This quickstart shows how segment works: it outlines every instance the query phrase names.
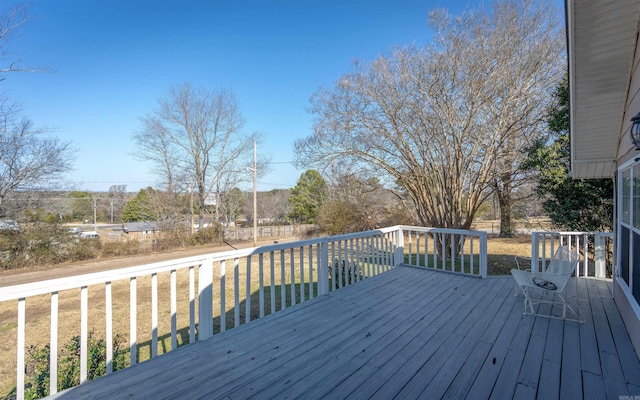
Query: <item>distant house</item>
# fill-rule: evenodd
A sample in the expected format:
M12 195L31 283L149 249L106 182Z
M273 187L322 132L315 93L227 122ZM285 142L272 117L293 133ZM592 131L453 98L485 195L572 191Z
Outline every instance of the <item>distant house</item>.
M138 238L143 238L148 235L159 231L158 224L155 222L150 222L131 222L122 224L122 228L124 233L128 235L136 236Z
M258 218L257 223L260 225L267 224L271 224L275 222L275 218L271 217L264 217L262 218Z
M0 231L7 232L13 232L18 233L20 232L20 228L18 223L14 220L0 220Z
M207 193L205 198L204 203L207 206L213 206L217 205L217 194L215 193Z

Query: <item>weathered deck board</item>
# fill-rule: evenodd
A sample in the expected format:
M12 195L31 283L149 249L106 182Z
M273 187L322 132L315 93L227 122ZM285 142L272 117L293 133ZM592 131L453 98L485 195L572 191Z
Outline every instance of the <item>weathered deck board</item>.
M495 399L618 398L623 395L640 395L640 365L610 295L610 282L583 278L569 285L568 300L578 305L585 324L523 315L522 297L514 296L512 279L508 277L483 280L444 273L401 267L379 276L306 302L159 357L59 394L63 398L242 398L442 398ZM558 310L541 304L538 312L557 314Z
M360 366L364 359L383 357L380 352L390 350L393 343L401 340L404 335L414 339L419 333L424 338L424 331L427 327L425 320L428 314L435 313L437 304L441 304L447 297L440 295L436 305L434 301L422 308L413 310L405 308L396 310L397 315L388 322L383 324L382 329L374 330L367 328L367 339L375 340L375 343L359 343L345 344L346 349L337 356L330 354L326 355L326 364L321 361L308 364L297 370L289 377L298 382L295 386L288 385L280 379L260 393L266 398L281 397L296 397L304 395L305 397L320 396L335 386L335 381L347 376ZM425 291L420 290L415 298L407 304L421 301ZM440 290L441 295L450 286L429 288L432 290ZM408 328L413 329L417 324L418 328L412 334L408 334ZM407 322L412 320L416 322L413 327ZM355 364L352 360L357 357L359 361ZM233 394L242 396L243 392L237 392ZM433 334L437 331L432 328Z
M604 375L604 381L605 389L609 398L615 398L619 393L628 391L625 378L620 361L618 358L610 326L604 310L602 294L599 292L597 283L593 280L587 280L587 285L591 302L591 313L593 317L594 325L598 346L598 351L602 370Z

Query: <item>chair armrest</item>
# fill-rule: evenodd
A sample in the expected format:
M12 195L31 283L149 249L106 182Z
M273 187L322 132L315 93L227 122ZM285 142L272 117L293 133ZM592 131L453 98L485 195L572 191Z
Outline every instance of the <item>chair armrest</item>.
M528 261L530 266L530 263L532 259L533 258L528 257L516 256L514 256L516 265L518 270L530 271L530 268L521 268L521 266L520 264L525 262Z
M530 269L531 261L534 259L530 257L516 256L514 256L517 268L520 270L532 272L531 267ZM542 259L538 259L538 272L542 272L546 271L547 266ZM525 261L526 263L526 269L524 266ZM550 261L546 259L547 263ZM523 266L521 268L521 264L522 262Z

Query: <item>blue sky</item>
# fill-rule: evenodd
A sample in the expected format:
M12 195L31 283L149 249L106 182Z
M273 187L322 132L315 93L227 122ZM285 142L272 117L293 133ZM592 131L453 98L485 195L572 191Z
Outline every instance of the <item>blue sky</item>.
M350 72L353 59L368 61L396 45L427 44L431 36L427 24L428 11L436 7L447 7L454 13L460 12L470 1L367 1L363 0L233 1L222 0L150 1L38 0L29 8L32 19L12 42L4 63L21 58L23 66L50 67L51 73L11 73L0 85L1 89L24 104L24 111L36 124L47 126L53 135L72 142L79 152L70 178L79 190L106 191L113 184L126 184L129 192L155 184L155 177L149 173L150 166L134 159L130 154L136 151L130 136L140 128L139 118L153 111L157 99L172 85L187 82L210 89L227 88L234 91L245 120L244 132L261 132L264 138L257 151L269 155L274 163L270 174L260 179L258 190L293 187L301 173L290 165L295 140L312 133L312 117L308 112L310 95L321 86L330 87L343 74Z

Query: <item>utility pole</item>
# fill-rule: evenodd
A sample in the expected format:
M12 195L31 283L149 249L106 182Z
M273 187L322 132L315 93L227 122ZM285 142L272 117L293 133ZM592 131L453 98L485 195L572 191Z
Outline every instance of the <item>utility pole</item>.
M256 140L253 143L254 150L253 155L253 168L247 166L247 170L253 171L254 175L253 178L253 247L257 247L257 161Z
M93 200L94 222L94 231L97 232L97 217L96 219L97 211L97 200L95 197Z
M190 199L190 219L191 231L191 235L194 235L195 231L194 220L194 215L193 196L193 188L191 184L189 185Z
M253 181L253 208L254 218L253 225L254 237L253 246L256 247L257 245L257 168L256 141L254 141L254 165L253 170L254 174Z

